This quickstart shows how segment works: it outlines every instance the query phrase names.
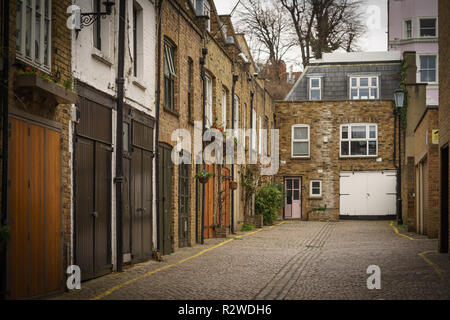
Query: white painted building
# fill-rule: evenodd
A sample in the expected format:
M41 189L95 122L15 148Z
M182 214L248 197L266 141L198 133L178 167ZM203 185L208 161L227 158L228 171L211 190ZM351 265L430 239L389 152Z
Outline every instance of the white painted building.
M71 254L73 263L81 267L83 280L96 277L109 272L116 268L116 227L115 182L116 153L117 89L119 10L119 1L115 3L109 16L96 20L92 24L72 33L72 64L75 88L79 96L78 104L74 108L72 116L72 128L73 174L74 192L72 204L73 237ZM124 121L124 211L123 243L125 263L131 260L145 260L152 248L150 242L156 243L156 213L154 200L148 202L146 196L154 194L154 160L153 156L155 107L156 11L154 1L148 0L127 0L125 48ZM143 232L152 239L139 246L139 250L147 252L141 255L132 252L131 243L139 243L134 237L132 224L140 219L143 226L150 226L149 233ZM81 7L81 14L106 10L102 0L75 0L74 5ZM142 157L136 158L135 150L141 150ZM144 136L138 139L134 137L138 131ZM137 210L141 212L141 218L135 218ZM140 198L134 195L140 192ZM136 202L142 202L139 206Z

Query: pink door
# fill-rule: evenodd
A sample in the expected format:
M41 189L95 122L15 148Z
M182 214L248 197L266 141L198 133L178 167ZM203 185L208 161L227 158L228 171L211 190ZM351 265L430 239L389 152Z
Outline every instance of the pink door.
M301 219L301 177L295 178L285 178L285 188L286 192L285 207L285 219Z

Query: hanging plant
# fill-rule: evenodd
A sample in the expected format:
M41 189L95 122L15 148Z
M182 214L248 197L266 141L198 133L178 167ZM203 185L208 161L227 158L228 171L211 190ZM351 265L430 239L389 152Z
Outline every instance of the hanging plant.
M207 171L207 170L203 170L199 172L195 175L195 178L199 180L199 182L203 184L207 183L210 178L214 176L214 174Z

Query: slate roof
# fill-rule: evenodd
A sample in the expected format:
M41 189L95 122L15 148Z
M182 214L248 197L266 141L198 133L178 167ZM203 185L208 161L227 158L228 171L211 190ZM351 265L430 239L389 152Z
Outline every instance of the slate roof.
M393 92L400 86L402 69L400 60L386 61L361 61L339 62L330 62L318 60L316 63L312 63L306 67L303 73L285 99L287 101L308 101L308 77L314 76L318 76L322 77L322 101L327 100L349 100L349 75L375 75L379 76L380 86L380 100L389 100L394 99Z

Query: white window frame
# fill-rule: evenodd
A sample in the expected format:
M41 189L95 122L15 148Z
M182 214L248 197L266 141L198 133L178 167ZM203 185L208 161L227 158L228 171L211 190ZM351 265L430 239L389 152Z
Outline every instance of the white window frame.
M226 129L227 125L227 92L223 87L222 92L222 125L224 130Z
M294 158L309 158L311 150L310 149L310 126L307 124L294 124L291 129L291 157ZM306 155L294 155L294 142L308 142L308 154ZM295 139L295 128L307 128L308 134L308 138L306 139Z
M258 126L258 151L261 156L262 152L262 118L260 115L258 118L259 125Z
M311 180L310 183L310 197L322 197L323 189L322 184L322 180ZM321 185L319 187L320 189L320 194L313 194L313 183L314 183L317 182Z
M414 33L413 20L410 18L408 18L403 21L403 38L405 39L409 39L413 38ZM408 33L407 22L410 22L411 26L411 32L409 37L408 34Z
M213 101L213 96L212 98L213 92L213 82L212 78L208 75L206 74L206 102L206 128L210 129L212 125L212 121L213 111L212 113L213 105L212 107Z
M339 153L341 158L369 158L378 157L379 148L378 135L379 137L378 128L378 124L374 123L349 123L340 125ZM351 144L352 141L367 141L366 151L366 155L352 155ZM356 127L359 126L366 126L366 138L352 138L351 135L352 131L352 127ZM369 155L369 141L376 141L376 154L372 155ZM349 151L349 155L342 155L342 142L348 142ZM345 139L342 138L343 127L348 127L348 137ZM375 125L375 138L370 138L370 127Z
M142 6L135 0L133 3L133 8L132 13L133 17L133 21L136 25L136 37L137 35L136 43L136 47L134 47L134 38L133 40L133 51L136 50L135 57L136 55L136 61L133 61L134 67L136 67L136 74L132 74L136 79L143 80L144 68L144 63L145 59L144 54L144 34L143 36L144 28L144 11ZM134 12L136 9L136 16L137 20L138 21L134 22ZM132 36L134 37L134 32ZM109 33L109 27L108 30Z
M439 34L438 33L438 17L434 16L420 16L422 17L417 17L417 37L420 38L437 38ZM420 21L427 19L434 19L435 21L435 36L421 36L421 32Z
M20 42L20 46L19 50L16 50L16 57L20 60L35 67L47 72L51 72L52 58L51 54L52 50L52 1L48 0L48 16L45 15L45 4L46 0L31 0L31 10L30 43L30 56L26 56L26 8L27 10L26 0L17 0L15 5L21 5L21 24L20 28L21 32ZM41 6L40 13L40 27L39 31L40 35L39 46L40 51L38 61L36 58L35 42L36 32L36 1L40 1ZM45 21L48 20L48 47L46 52L45 47ZM45 64L44 59L45 53L47 54L48 60L48 64ZM16 26L16 33L17 31L17 24Z
M363 76L357 75L359 76L349 76L349 99L352 100L375 100L379 99L380 95L380 77L377 75L371 75ZM366 99L361 99L359 93L361 89L368 89L369 91L369 97ZM365 86L361 87L360 83L362 78L367 78L368 80L368 86ZM358 94L356 98L355 99L352 95L352 90L358 90ZM376 96L372 96L370 95L372 90L370 89L377 89L377 94ZM375 86L372 85L372 79L376 77L377 85ZM356 86L352 86L352 79L356 79Z
M310 77L308 82L309 88L308 87L309 100L311 101L318 101L322 100L322 78L320 77ZM320 94L320 96L318 100L313 100L311 92L313 90L319 90ZM319 87L317 88L312 88L312 84L311 86L312 80L318 80L319 82Z
M233 109L234 115L234 120L233 127L234 131L233 133L235 137L239 137L237 135L239 127L239 107L240 101L238 96L236 94L234 97L234 111Z
M251 120L252 124L251 125L251 149L253 153L256 153L257 149L257 138L256 134L257 118L257 114L255 108L252 108L252 116Z
M439 80L439 65L438 67L439 58L437 53L423 53L416 55L417 59L416 64L418 66L417 69L417 82L420 83L437 84ZM420 58L424 56L434 56L436 60L435 65L435 72L436 74L435 79L437 81L432 82L422 81L421 78L421 72L419 71L426 70L432 70L430 69L422 69L421 66L421 60Z

